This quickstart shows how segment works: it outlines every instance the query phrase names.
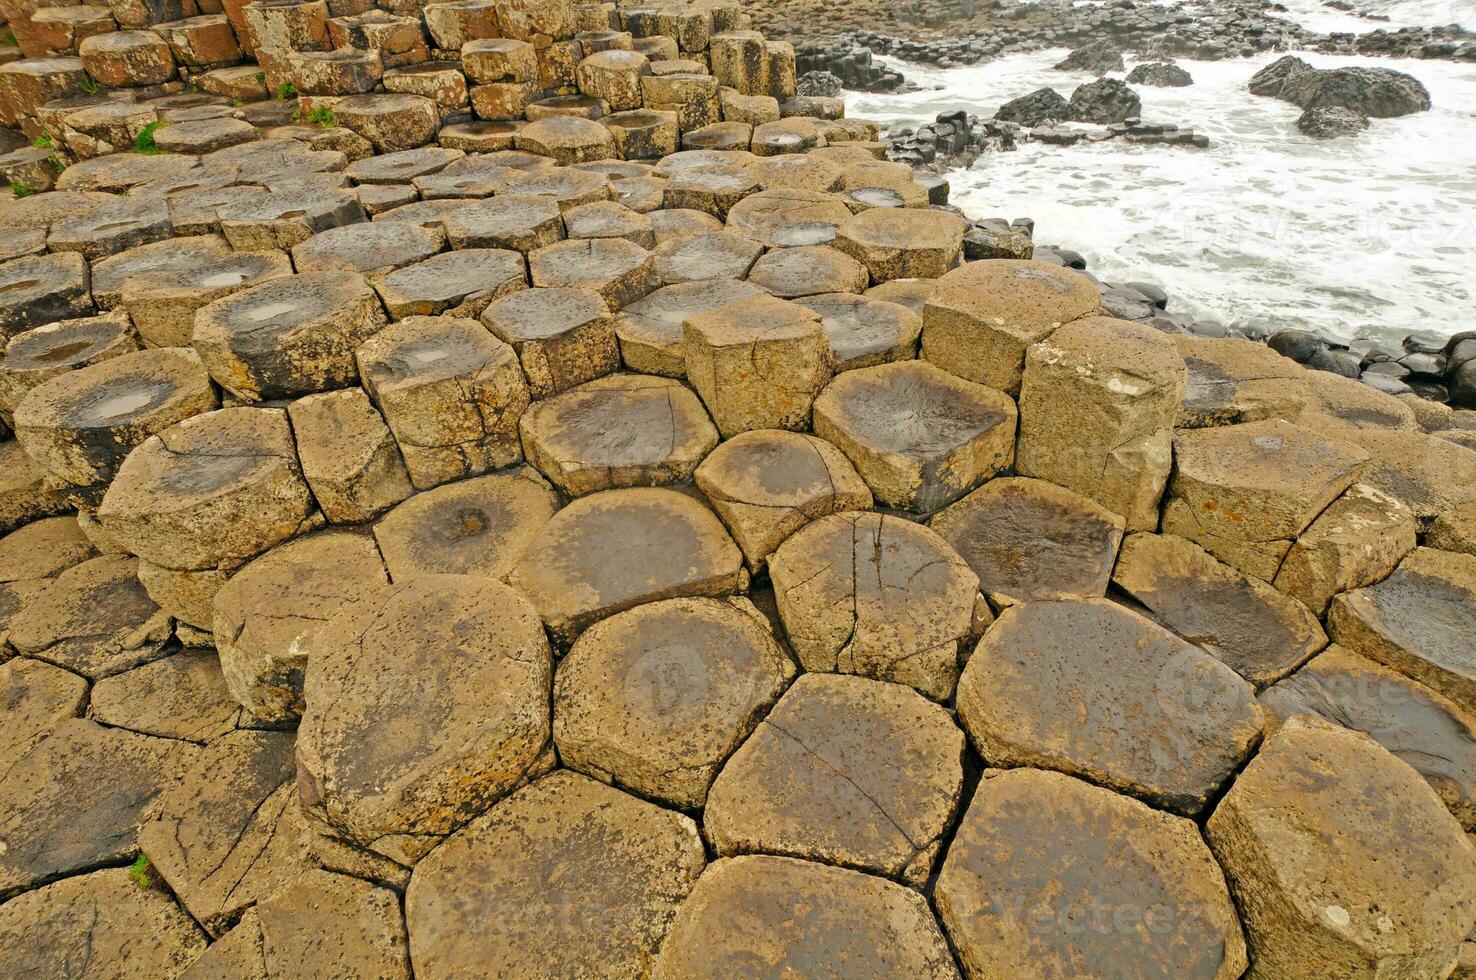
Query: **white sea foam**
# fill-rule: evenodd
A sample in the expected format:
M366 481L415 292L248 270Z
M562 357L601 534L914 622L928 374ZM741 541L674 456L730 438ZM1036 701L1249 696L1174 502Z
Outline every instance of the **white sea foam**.
M1476 64L1300 54L1318 67L1370 63L1409 72L1430 88L1432 111L1373 123L1371 129L1353 138L1317 142L1296 132L1297 107L1248 94L1245 83L1277 54L1217 62L1180 61L1196 82L1183 89L1140 87L1146 121L1189 125L1214 141L1210 150L1131 145L1119 140L1065 147L1026 143L1016 152L984 155L970 170L952 172L953 200L972 216L1034 217L1037 240L1078 249L1103 279L1161 282L1178 310L1227 322L1258 317L1276 325L1311 327L1342 338L1368 334L1393 339L1418 329L1444 334L1476 327ZM899 63L906 76L927 90L897 95L846 94L850 115L883 121L928 122L940 111L962 109L988 116L1004 102L1047 84L1066 95L1089 76L1052 70L1064 49L998 59L976 67L945 69Z

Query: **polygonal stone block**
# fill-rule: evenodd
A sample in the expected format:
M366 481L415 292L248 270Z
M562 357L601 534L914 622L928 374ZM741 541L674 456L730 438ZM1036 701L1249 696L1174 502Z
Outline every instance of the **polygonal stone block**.
M221 232L237 251L288 251L295 245L321 231L366 220L367 216L357 199L347 190L325 189L251 196L239 202L217 208Z
M364 222L322 232L292 247L292 261L299 272L337 271L356 272L371 280L376 280L399 268L427 259L441 250L445 243L444 232L406 222Z
M193 344L215 381L245 401L263 401L303 395L353 385L358 377L354 361L355 351L387 322L376 295L360 275L343 272L314 272L268 281L210 303L197 313Z
M418 63L406 63L399 67L389 67L387 62L381 81L388 92L416 95L430 98L436 105L443 118L463 110L468 106L469 91L466 79L456 62L444 61L428 62ZM453 147L447 142L444 130L437 135L437 141L444 147ZM454 148L468 150L468 146L458 146ZM494 146L488 148L497 149L504 147Z
M526 263L520 253L504 249L467 248L458 251L442 253L392 272L373 284L391 318L396 319L417 315L479 316L490 302L527 287Z
M535 287L585 289L599 294L612 309L618 309L649 293L655 285L654 267L651 254L641 247L623 239L582 239L559 242L530 252L528 256L530 279Z
M350 49L321 52L293 52L289 58L293 86L300 95L318 96L356 95L373 91L383 75L383 65L377 52Z
M922 325L920 316L901 305L847 293L829 293L796 298L795 302L819 314L836 358L836 373L914 358Z
M1320 616L1336 594L1373 584L1391 573L1402 558L1416 547L1417 523L1411 510L1390 495L1365 484L1355 483L1346 493L1321 513L1291 546L1272 581L1276 588L1301 602Z
M857 214L838 229L836 246L866 265L873 282L879 283L893 279L936 278L944 275L959 261L966 224L962 218L947 212L912 208L872 208Z
M632 371L683 378L687 372L683 344L683 322L692 316L740 300L764 294L759 287L734 279L715 279L683 283L658 289L623 309L614 322L623 362ZM657 260L661 259L659 246Z
M655 250L653 257L655 275L659 281L668 285L699 281L745 279L764 250L762 246L741 235L721 231L694 235L662 243ZM767 292L760 284L753 284L756 291Z
M539 119L521 128L515 136L515 144L518 149L545 156L562 166L583 162L616 158L614 142L609 130L592 120L566 115L559 115Z
M790 247L822 245L834 240L839 227L851 218L851 212L837 196L823 192L785 189L760 191L749 195L731 207L726 224L733 230L769 247Z
M26 331L11 341L0 364L0 417L11 422L15 410L30 391L53 378L139 349L138 339L125 315L114 313L100 316L58 321Z
M686 169L672 176L664 187L663 206L671 208L688 208L702 211L712 215L721 221L726 220L731 209L746 197L761 189L758 181L743 168L735 165L714 165L706 167Z
M734 30L713 34L710 39L710 56L713 74L720 84L734 89L744 95L768 95L769 53L764 36L756 31Z
M413 493L399 449L386 423L361 387L306 396L288 407L303 474L326 519L333 523L359 523L369 521Z
M523 456L517 434L518 421L529 402L529 393L514 351L475 321L452 317L409 317L385 329L358 350L357 356L365 387L385 417L398 442L413 484L421 490L452 480L516 463Z
M831 377L833 356L818 317L802 307L770 296L757 296L690 317L682 326L686 372L725 438L750 429L786 428L799 430L807 427L813 400Z
M648 250L656 247L656 237L651 219L615 202L600 201L578 206L568 210L564 216L566 232L571 239L610 238L623 239Z
M619 357L609 306L602 296L589 289L535 288L516 292L488 305L480 318L489 331L515 349L533 399L545 398L619 369Z
M615 111L638 109L642 104L642 77L650 73L649 61L645 55L634 51L611 49L591 54L578 63L578 85L582 94L603 100Z
M165 82L175 77L175 63L167 43L152 31L132 31L126 30L87 37L79 46L79 54L87 71L97 82L110 87L143 86Z
M203 307L218 299L266 281L293 275L292 262L286 254L274 251L238 253L188 269L147 272L127 278L124 282L120 305L129 315L143 340L153 346L186 347L192 343L196 314Z
M22 257L0 265L0 340L8 341L22 332L46 323L82 316L92 307L88 261L78 252Z
M378 152L387 153L426 145L434 140L439 123L439 110L432 99L420 95L383 93L349 96L336 103L332 109L337 123L370 141Z
M48 247L54 252L78 252L90 260L97 260L135 247L172 237L173 229L167 205L161 200L142 198L97 207L74 217L65 218L54 223L48 238Z
M618 487L662 485L687 481L702 458L718 444L717 432L696 396L679 382L659 377L621 374L594 380L532 405L519 422L526 459L570 498Z
M473 81L480 84L516 82L527 83L536 82L538 66L534 45L524 41L498 38L477 40L466 43L461 50L461 60L466 75Z
M272 409L227 408L185 420L148 439L124 461L96 513L105 530L131 553L164 568L192 570L234 565L300 533L315 517L311 493L302 478L286 413Z
M459 250L469 248L503 249L526 253L559 241L564 237L564 227L557 200L541 195L507 193L466 205L457 205L447 212L443 221L448 240L453 248Z

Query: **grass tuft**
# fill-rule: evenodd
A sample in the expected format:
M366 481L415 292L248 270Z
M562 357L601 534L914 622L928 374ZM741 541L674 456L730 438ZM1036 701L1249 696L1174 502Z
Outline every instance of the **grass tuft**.
M157 147L155 140L155 131L169 124L163 121L149 122L135 137L132 146L132 152L144 154L158 154L168 152Z
M16 197L24 197L29 196L35 192L26 183L19 181L12 181L10 185L12 191Z
M137 887L146 889L152 887L153 882L150 873L152 867L146 854L140 853L128 870L130 877Z

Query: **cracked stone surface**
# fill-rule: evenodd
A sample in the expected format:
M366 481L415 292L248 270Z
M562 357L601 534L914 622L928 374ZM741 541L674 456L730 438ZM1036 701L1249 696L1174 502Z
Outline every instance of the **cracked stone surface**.
M303 712L303 677L315 644L311 634L337 616L368 601L378 588L388 583L388 575L372 536L330 529L298 539L277 548L245 565L216 593L213 603L213 633L225 679L233 696L251 716L265 722L280 722L297 718Z
M804 858L869 871L917 885L925 882L942 847L941 839L958 806L962 794L964 736L946 711L903 686L841 675L805 674L798 679L722 770L708 794L703 829L720 856L760 852Z
M1080 969L1225 980L1240 976L1246 965L1246 944L1223 875L1192 822L1061 774L1028 769L987 771L966 811L940 873L935 894L940 917L969 976L987 976L997 969L1011 976L1040 971L1070 974Z
M552 655L533 606L507 586L480 576L424 576L372 592L364 601L339 613L313 643L305 680L306 707L298 735L298 787L306 810L349 841L408 865L513 788L552 766L549 702Z
M979 579L936 532L899 518L868 512L833 514L813 522L786 540L769 560L778 609L791 645L806 670L842 672L910 685L937 701L951 696L959 674L959 644L970 632Z
M753 855L718 859L708 866L676 917L652 973L658 979L733 977L751 970L755 959L780 973L808 971L816 963L843 964L847 977L870 980L902 976L942 980L959 977L943 935L925 900L914 890L868 874L784 857Z
M1250 685L1221 662L1125 607L1102 598L1051 602L1027 602L1005 610L987 632L970 657L958 684L958 715L987 763L993 766L1056 769L1140 798L1158 807L1189 816L1199 815L1250 755L1260 739L1264 720Z
M91 693L91 717L104 724L150 735L207 743L235 730L243 719L241 707L230 692L215 651L198 649L181 651L97 682Z
M996 607L1035 600L1100 597L1106 593L1123 534L1123 520L1087 498L1044 481L1007 477L993 479L937 514L928 525L948 542L979 576L982 590Z
M606 491L578 499L553 515L540 539L531 543L513 566L507 581L531 600L551 633L558 642L569 643L590 624L641 603L684 596L719 596L742 590L747 584L741 553L717 517L690 496L665 488L632 488Z
M696 394L678 382L657 376L618 374L597 379L533 404L519 421L525 458L565 494L572 497L619 487L650 486L687 481L700 461L718 444L718 434Z
M504 972L638 977L648 972L677 909L702 872L706 860L697 827L690 818L655 806L577 774L558 771L513 794L439 847L416 868L404 900L416 977L439 978L484 970L487 949L496 948Z
M733 751L745 740L795 675L795 666L768 629L768 622L744 600L675 599L646 604L603 621L584 633L560 663L554 685L554 737L563 765L684 810L702 808L713 779Z
M7 722L0 734L0 778L32 748L68 719L80 716L87 706L87 681L68 671L37 660L21 657L0 664L0 707L4 708Z
M1439 976L1449 972L1476 912L1476 848L1418 774L1365 735L1301 716L1284 724L1235 782L1206 824L1206 836L1237 900L1259 968L1289 976L1331 970L1351 974L1390 971ZM1396 850L1382 846L1388 840L1399 840Z
M687 374L683 344L683 322L691 316L764 293L761 288L735 279L706 279L661 287L622 309L614 322L621 357L628 368L639 372L680 378Z
M757 430L736 435L709 454L695 470L695 481L737 542L755 573L765 567L769 557L784 540L811 520L841 511L870 509L872 494L845 456L834 446L814 436L782 430Z

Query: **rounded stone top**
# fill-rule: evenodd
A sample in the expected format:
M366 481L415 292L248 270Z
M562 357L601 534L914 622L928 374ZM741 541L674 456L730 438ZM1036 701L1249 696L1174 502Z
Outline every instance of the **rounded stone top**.
M75 369L138 350L138 342L126 317L117 314L56 322L25 331L15 337L5 349L0 365L0 410L13 412L27 392L47 380Z
M508 343L518 344L528 340L538 340L561 336L576 327L610 316L609 306L599 293L591 289L560 287L538 287L518 291L491 303L483 312L481 320L491 332Z
M979 321L1000 318L1009 323L1036 326L1062 324L1094 313L1100 307L1100 290L1090 279L1076 271L1035 260L1002 259L966 263L939 278L928 299L924 314L926 323L942 312Z
M839 227L851 218L851 211L837 195L819 191L784 188L765 190L746 196L729 210L727 220L728 227L770 247L788 247L825 244L834 240Z
M641 74L649 74L649 60L646 55L633 50L617 49L606 49L587 56L580 63L581 67L587 66L610 70L631 71Z
M1086 377L1097 377L1110 388L1118 372L1155 383L1186 384L1187 372L1183 359L1168 335L1145 325L1109 317L1087 317L1066 324L1032 350L1032 358L1061 370L1072 370Z

